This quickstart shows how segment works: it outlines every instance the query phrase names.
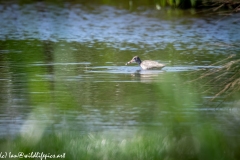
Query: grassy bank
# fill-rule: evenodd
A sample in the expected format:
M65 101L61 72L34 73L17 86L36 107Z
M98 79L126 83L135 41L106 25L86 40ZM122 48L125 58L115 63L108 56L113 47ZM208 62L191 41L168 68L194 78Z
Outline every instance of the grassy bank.
M77 4L90 5L111 5L132 10L139 8L137 7L150 6L156 6L156 9L160 9L161 7L165 7L169 6L174 7L186 9L189 8L202 8L200 9L212 8L214 12L220 9L227 9L231 10L235 12L239 12L240 10L240 2L237 0L125 0L121 1L111 0L90 0L92 1L84 0L69 0L64 2L59 0L47 0L43 2L49 4L61 5L65 3ZM9 1L6 1L0 2L1 3L9 4L14 3L18 3L22 5L22 4L35 3L35 1L29 0L21 0L19 1L13 0Z

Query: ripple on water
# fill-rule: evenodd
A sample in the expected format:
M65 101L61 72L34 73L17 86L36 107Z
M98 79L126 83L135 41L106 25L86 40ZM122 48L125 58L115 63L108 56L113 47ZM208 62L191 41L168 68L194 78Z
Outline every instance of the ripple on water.
M88 67L88 71L87 69L86 72L97 73L116 73L114 74L123 73L125 74L130 73L134 73L138 72L140 74L158 74L164 72L176 72L191 71L198 70L215 68L219 68L221 66L168 66L161 69L148 70L144 70L142 69L138 66L98 66L94 67Z

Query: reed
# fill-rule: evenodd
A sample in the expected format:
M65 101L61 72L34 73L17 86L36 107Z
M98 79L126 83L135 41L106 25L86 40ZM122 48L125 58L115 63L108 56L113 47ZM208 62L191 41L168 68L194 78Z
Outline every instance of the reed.
M193 72L194 73L198 72L202 72L199 77L193 80L189 81L188 82L188 83L199 82L201 81L202 85L207 86L209 86L209 89L204 91L205 92L211 91L211 93L214 93L211 98L210 101L214 101L215 100L220 96L223 101L217 105L225 104L222 102L231 101L238 101L238 97L240 89L240 71L239 73L240 67L240 59L235 55L230 55L229 57L213 64L210 66L214 66L218 65L220 67L210 69L203 71L201 70Z

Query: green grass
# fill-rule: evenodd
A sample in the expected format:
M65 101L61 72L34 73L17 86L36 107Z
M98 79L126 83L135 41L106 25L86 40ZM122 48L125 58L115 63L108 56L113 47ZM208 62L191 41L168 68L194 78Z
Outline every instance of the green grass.
M98 133L80 134L76 132L48 133L43 134L38 142L34 141L34 136L24 137L24 135L11 138L2 138L0 149L2 153L8 153L17 154L21 152L28 154L32 152L43 152L44 154L55 155L59 154L61 155L65 153L65 160L73 160L77 159L86 160L97 160L101 159L108 160L148 160L152 159L173 160L192 160L196 159L211 160L232 160L240 158L240 153L239 155L240 147L239 138L233 136L228 136L210 125L206 124L202 124L201 126L187 126L177 129L170 128L152 131L151 130L128 135L122 135L118 133Z
M140 6L157 6L164 7L168 6L182 8L210 8L208 7L213 8L214 11L216 11L223 8L232 10L235 12L239 12L239 6L240 2L237 0L187 0L130 0L124 0L120 1L112 0L93 0L89 1L85 0L68 0L69 3L78 3L86 5L87 4L96 4L109 5L113 5L131 9L136 8ZM47 0L44 2L51 4L59 5L63 5L62 1L60 0ZM35 1L29 0L21 0L17 3L22 4L32 3Z

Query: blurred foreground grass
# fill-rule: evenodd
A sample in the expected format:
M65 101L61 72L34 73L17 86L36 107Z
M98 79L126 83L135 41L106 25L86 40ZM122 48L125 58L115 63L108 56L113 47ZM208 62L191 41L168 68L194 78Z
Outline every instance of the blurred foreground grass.
M150 130L133 134L126 136L121 135L118 133L98 133L80 134L76 132L49 133L45 133L38 142L33 140L34 135L26 137L18 136L14 138L1 139L1 144L0 148L2 153L8 153L17 154L21 152L28 154L32 152L42 152L45 154L55 155L60 154L60 155L65 154L65 159L73 160L78 159L92 159L90 160L101 159L109 160L113 159L117 160L128 159L147 160L152 159L175 160L188 160L192 159L217 160L236 160L240 158L240 140L239 136L233 135L228 135L210 124L200 123L200 125L194 126L185 125L177 128L165 127L158 131L152 131Z

